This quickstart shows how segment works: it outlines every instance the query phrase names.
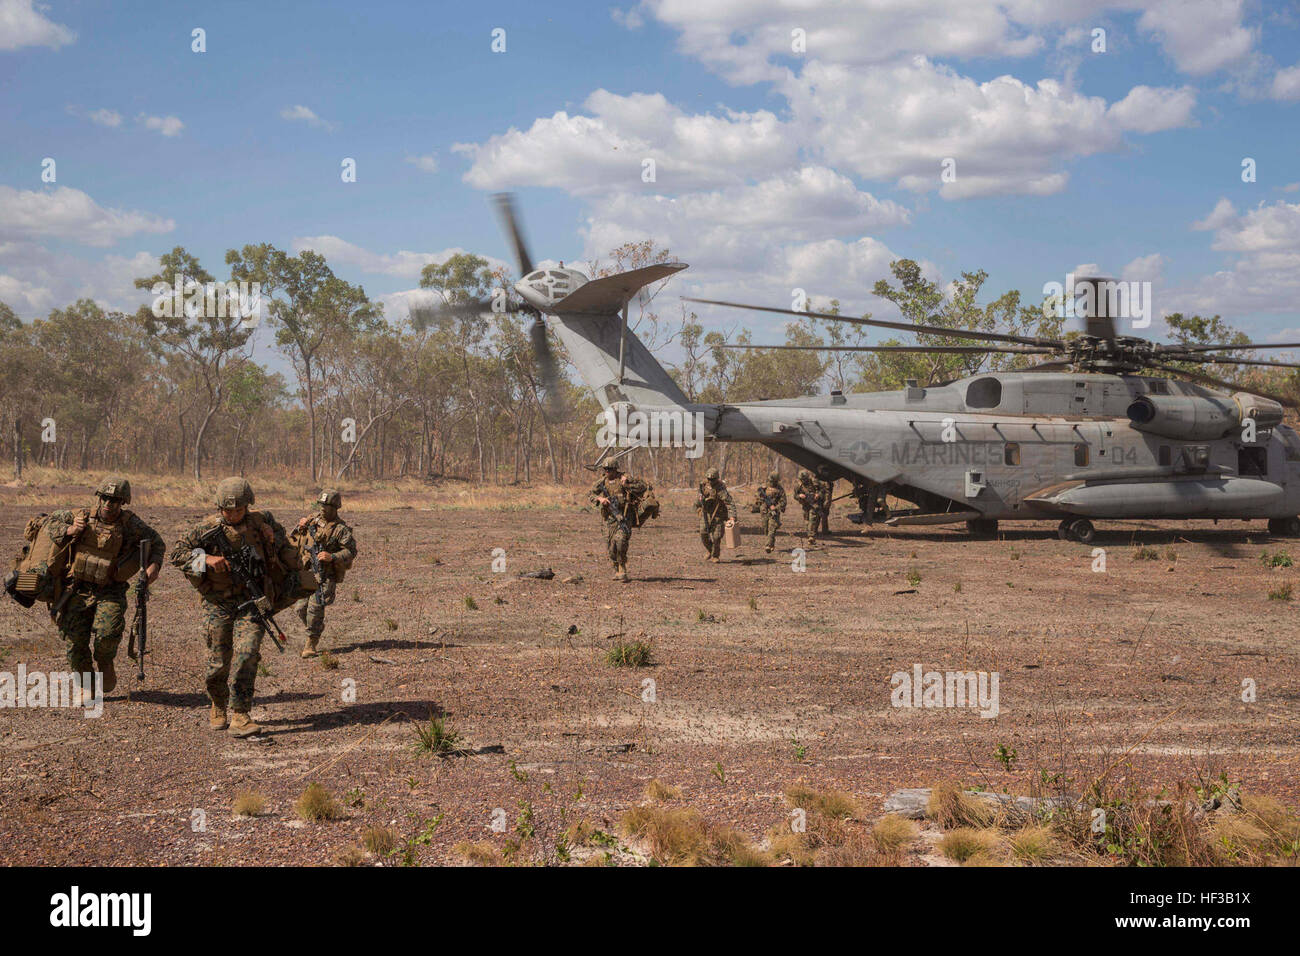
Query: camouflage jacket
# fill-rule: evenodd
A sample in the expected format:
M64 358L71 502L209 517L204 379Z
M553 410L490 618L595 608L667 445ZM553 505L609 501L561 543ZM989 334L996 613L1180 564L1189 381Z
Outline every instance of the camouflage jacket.
M787 500L785 490L779 485L761 485L756 492L756 503L761 514L766 514L770 511L783 512L787 506Z
M117 555L118 579L123 580L137 570L140 541L149 542L148 564L161 564L166 554L165 542L160 535L131 510L123 509L118 522L122 527L122 541ZM71 525L83 510L89 512L92 526L96 520L92 509L63 509L51 513L45 525L45 531L56 545L61 546L68 542L68 534Z
M823 488L823 483L814 477L808 481L799 481L793 497L806 509L815 509L820 510L825 507L828 496Z
M625 485L618 481L608 481L603 477L596 482L589 492L588 497L591 504L599 506L602 519L609 523L616 523L621 519L635 525L636 507L638 499L646 493L648 487L643 480L630 477ZM622 506L621 513L610 506L620 502ZM605 504L598 501L602 497L608 498L611 504Z
M310 567L313 538L315 543L315 551L325 551L334 556L332 560L321 564L323 578L341 581L345 573L350 570L358 550L356 540L350 526L340 518L327 523L318 512L311 516L306 528L300 529L295 526L288 539L299 551L303 565Z
M243 589L237 585L228 571L217 571L197 564L195 552L201 550L199 539L216 527L222 528L228 541L237 548L250 544L265 563L267 572L261 586L275 600L285 588L297 589L297 580L285 582L290 572L297 573L301 566L297 548L289 542L286 532L270 512L250 510L237 526L226 525L220 513L209 516L179 539L171 552L170 561L206 597L228 599L244 595ZM195 567L204 567L196 574Z
M698 486L698 496L695 508L703 513L705 517L718 520L725 520L736 515L736 507L725 482L719 478L715 483L705 478Z

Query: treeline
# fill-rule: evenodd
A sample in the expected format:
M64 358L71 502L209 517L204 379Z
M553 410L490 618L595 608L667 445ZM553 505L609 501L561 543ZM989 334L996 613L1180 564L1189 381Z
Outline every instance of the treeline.
M264 243L227 251L228 277L218 280L181 246L162 256L156 274L134 279L154 300L133 314L106 311L87 298L26 324L0 302L0 420L16 474L30 464L85 470L191 474L279 472L315 481L451 476L484 482L584 482L590 478L598 406L586 388L564 372L556 396L547 396L530 340L528 315L455 308L490 299L494 289L511 290L512 277L494 273L484 259L464 254L424 268L420 284L434 305L391 317L358 286L336 277L322 256L309 250L295 256ZM911 377L925 384L1029 362L1023 355L870 353L721 348L727 344L854 345L866 342L865 327L808 318L791 321L781 343L753 341L741 312L731 332L705 332L694 313L656 301L662 286L646 290L632 305L632 327L652 349L669 348L681 361L666 364L691 400L730 402L899 387ZM987 274L967 273L946 288L937 287L911 260L900 260L873 291L914 323L1058 337L1063 323L1013 291L981 306L976 301ZM688 483L704 465L676 450L634 452L633 465L661 483ZM737 480L751 480L776 462L762 446L722 444L707 457ZM1168 319L1177 337L1188 343L1243 340L1218 318L1179 316ZM1288 370L1222 366L1216 372L1248 385L1300 395L1300 380ZM618 247L595 272L601 276L672 258L646 241ZM253 360L251 339L256 324L268 324L292 374L285 376ZM228 284L260 289L260 312L247 313L249 303L203 295ZM917 335L892 344L953 344L936 336ZM561 344L551 339L564 370Z

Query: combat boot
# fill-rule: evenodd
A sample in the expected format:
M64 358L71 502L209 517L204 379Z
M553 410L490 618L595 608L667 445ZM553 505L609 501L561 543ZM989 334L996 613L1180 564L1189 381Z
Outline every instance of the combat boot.
M236 737L247 737L261 732L262 728L252 720L248 712L233 711L230 719L229 732Z
M615 563L614 568L615 569L611 579L615 580L620 580L622 573L622 569L621 564Z
M230 724L225 705L214 702L211 704L210 721L210 729L217 731L225 730Z
M629 580L628 576L627 567L625 563L619 565L619 568L616 577L616 579L622 582L626 582Z
M114 663L115 662L111 659L100 662L98 662L102 678L102 690L104 694L111 692L116 686L117 680Z
M314 636L309 636L307 642L299 655L303 658L309 658L317 656L318 650L317 651L319 638Z

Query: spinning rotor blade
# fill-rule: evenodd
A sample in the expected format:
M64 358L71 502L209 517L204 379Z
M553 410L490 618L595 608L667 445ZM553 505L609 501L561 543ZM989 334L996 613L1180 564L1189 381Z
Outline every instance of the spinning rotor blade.
M533 351L537 360L539 373L544 392L542 400L542 411L547 420L553 422L560 420L562 413L559 375L558 366L550 347L546 325L544 320L539 314L529 328L529 333Z
M1166 356L1170 353L1185 352L1205 352L1225 350L1244 350L1294 348L1300 348L1300 343L1247 343L1245 344L1186 345L1170 344L1162 344L1157 346L1158 350Z
M521 278L533 271L533 264L521 231L515 209L513 196L509 193L498 193L493 198L504 229L512 242Z
M1180 358L1179 361L1210 363L1224 365L1245 365L1264 366L1284 368L1300 368L1300 363L1265 360L1235 359L1224 357L1190 357Z
M1055 350L1047 348L1022 347L941 346L831 346L725 344L713 347L732 349L772 349L781 350L844 351L959 354L1008 353L1016 354L1053 354Z
M1300 407L1294 399L1253 388L1248 388L1241 385L1228 382L1200 373L1165 365L1153 364L1149 367L1187 378L1193 381L1230 392L1243 392L1270 399L1287 407L1296 408Z
M1056 350L1064 348L1064 343L1057 340L1015 335L896 322L814 312L800 312L795 310L689 297L682 297L684 301L728 307L845 322L853 324L887 328L921 334L929 334L985 341L1014 343Z

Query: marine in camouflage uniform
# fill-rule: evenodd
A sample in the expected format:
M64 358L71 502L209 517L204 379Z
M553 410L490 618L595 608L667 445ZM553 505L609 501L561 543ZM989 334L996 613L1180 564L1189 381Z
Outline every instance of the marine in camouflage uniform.
M720 561L721 544L725 528L729 522L734 522L736 508L725 482L721 481L718 469L710 467L706 473L705 479L698 486L698 496L695 507L700 513L700 537L707 554L706 560L716 564Z
M798 484L793 497L802 505L805 524L806 547L813 547L820 526L824 497L822 483L806 470L798 471Z
M216 504L220 512L204 520L178 540L169 559L200 592L207 650L206 689L211 702L210 727L242 737L257 733L261 728L250 717L264 628L254 619L252 606L240 611L240 605L248 601L249 595L235 583L224 557L203 552L198 539L218 526L235 548L250 545L268 570L261 585L274 602L277 598L276 576L281 577L281 586L297 591L297 555L284 530L269 512L253 511L254 493L245 479L228 477L218 484ZM290 568L294 569L292 578L285 578Z
M301 652L303 658L315 656L324 628L326 607L334 602L337 585L351 568L357 552L355 537L349 525L340 518L341 496L337 490L324 489L316 499L317 513L300 519L289 540L299 550L304 566L310 566L312 550L317 554L321 572L318 590L311 596L300 599L295 606L295 611L307 630L307 643Z
M829 534L829 514L834 496L834 481L830 476L829 470L819 467L818 474L818 483L822 489L822 504L819 531L825 534Z
M762 519L764 532L766 537L765 552L770 553L774 550L777 533L781 525L782 514L787 506L787 498L778 472L774 471L768 475L767 484L757 490L755 506Z
M114 659L124 630L128 583L138 569L140 541L149 542L147 573L149 582L156 580L166 549L162 537L133 512L122 507L131 501L130 481L120 476L109 476L95 489L99 502L92 516L88 508L53 511L43 528L57 547L70 545L69 576L57 619L59 630L66 644L66 657L70 670L78 674L91 672L92 659L102 673L105 694L116 686Z
M614 462L603 466L604 476L593 485L588 496L590 503L600 506L600 514L606 525L608 555L615 568L614 579L624 582L628 581L627 558L632 527L636 525L637 503L639 498L645 494L648 486L642 481L622 472Z

